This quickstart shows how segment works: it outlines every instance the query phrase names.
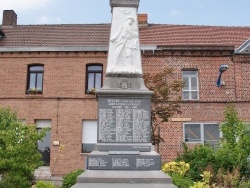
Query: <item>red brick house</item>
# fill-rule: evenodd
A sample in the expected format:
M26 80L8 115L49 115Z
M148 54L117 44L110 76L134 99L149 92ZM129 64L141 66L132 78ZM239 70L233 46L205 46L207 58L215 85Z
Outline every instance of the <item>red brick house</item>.
M47 133L46 140L38 145L43 152L43 158L53 174L61 175L85 166L85 158L92 149L93 145L96 141L97 117L97 104L95 96L91 94L91 89L101 87L106 68L109 37L110 24L34 25L17 25L17 16L13 10L4 11L2 26L0 26L0 107L8 106L17 111L20 118L29 124L36 124L38 129L50 126L51 131ZM159 148L163 161L172 160L182 149L181 142L194 143L202 143L207 142L216 143L220 136L218 125L223 119L223 110L230 103L235 104L241 118L245 121L250 121L250 45L250 27L230 27L154 24L147 24L146 15L139 16L140 28L140 36L143 70L145 72L158 72L164 67L173 67L175 74L175 79L185 80L186 84L181 94L183 98L181 110L183 114L178 114L167 123L161 126L161 136L165 137L165 142L160 144ZM228 65L228 70L222 74L222 83L221 87L216 87L220 67L223 63ZM65 146L62 155L58 157L60 146Z

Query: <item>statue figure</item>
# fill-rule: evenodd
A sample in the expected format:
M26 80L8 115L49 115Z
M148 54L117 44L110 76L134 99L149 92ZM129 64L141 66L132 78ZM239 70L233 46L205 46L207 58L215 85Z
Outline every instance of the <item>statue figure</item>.
M111 43L114 47L113 55L114 55L112 64L112 68L110 70L113 72L123 72L138 73L142 73L139 69L141 68L137 66L135 61L136 59L136 55L140 53L139 44L139 35L137 26L135 23L135 19L131 16L126 19L126 22L121 24L118 29L113 35L110 39Z
M132 17L128 17L126 23L121 25L119 29L111 39L111 41L116 43L115 48L115 53L114 64L117 65L118 65L120 56L121 57L125 57L128 58L128 62L126 63L130 63L132 67L133 62L134 50L137 49L138 37L138 32L136 28L133 24L134 23L134 19Z

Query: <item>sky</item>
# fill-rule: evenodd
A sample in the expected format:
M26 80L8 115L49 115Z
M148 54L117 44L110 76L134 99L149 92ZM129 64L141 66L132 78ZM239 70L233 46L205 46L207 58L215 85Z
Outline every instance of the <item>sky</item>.
M250 0L140 0L140 3L138 13L148 13L148 23L163 24L192 25L230 26L250 26L250 13L249 9L250 5ZM79 24L102 23L111 23L111 9L109 4L109 0L0 0L0 26L2 22L2 14L3 10L13 10L17 13L18 19L18 25L50 24Z

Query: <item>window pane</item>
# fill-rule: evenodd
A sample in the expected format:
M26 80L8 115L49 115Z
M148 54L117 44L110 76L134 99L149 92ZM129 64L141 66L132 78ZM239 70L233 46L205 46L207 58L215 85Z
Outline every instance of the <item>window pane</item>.
M191 80L191 90L197 90L198 89L197 84L197 78L196 77L192 77Z
M31 73L30 76L30 81L29 88L35 88L36 74L35 73Z
M201 135L200 124L186 124L185 127L185 142L201 142Z
M37 88L41 90L42 90L43 78L43 74L42 73L38 73L37 76Z
M88 76L88 90L92 89L93 87L94 89L94 73L89 73Z
M31 66L30 69L30 71L43 71L44 69L44 67L42 66Z
M183 75L188 75L189 76L193 75L193 76L197 75L196 72L198 71L183 71Z
M219 125L215 124L204 124L204 141L205 143L210 145L211 147L215 149L219 147L219 137L220 139Z
M96 89L100 89L101 87L101 81L102 77L101 79L102 74L100 73L96 73L95 86Z
M183 77L184 86L183 89L185 90L189 90L189 81L188 77Z
M189 99L189 92L188 91L184 91L183 94L183 99Z
M218 141L219 139L219 126L216 124L204 124L204 137L205 141Z
M191 99L198 99L198 95L197 91L192 91L191 94Z
M97 65L95 66L88 66L88 71L102 71L102 66Z

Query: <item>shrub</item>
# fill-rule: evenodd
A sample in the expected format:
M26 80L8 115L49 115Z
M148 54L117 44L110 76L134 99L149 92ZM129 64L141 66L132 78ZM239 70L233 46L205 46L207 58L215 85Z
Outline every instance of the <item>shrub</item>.
M184 162L185 161L175 162L176 161L172 162L166 163L162 166L162 171L166 173L169 173L170 175L173 174L179 174L180 176L184 176L189 169L190 169L190 165L189 164Z
M194 182L190 179L191 178L185 177L186 172L188 171L190 167L188 163L182 162L184 161L176 162L175 161L173 162L166 163L162 165L162 170L164 173L168 173L173 179L173 184L174 184L180 188L185 188L190 187L193 183Z
M180 176L179 174L172 174L173 182L173 184L177 186L179 188L187 188L193 185L194 182L189 178L184 176Z
M43 137L45 133L44 130L38 133L35 125L27 125L21 122L18 118L16 114L9 109L0 108L0 154L1 158L0 163L0 174L3 174L1 183L11 188L12 186L20 188L25 188L30 187L33 179L33 174L34 170L42 164L41 159L41 155L37 148L37 141Z
M42 180L38 181L35 185L34 188L56 188L56 187L53 183L45 181L40 181Z
M184 161L190 165L190 169L187 173L186 176L189 177L195 181L199 181L203 178L199 175L204 171L205 171L208 166L213 168L213 167L216 163L214 154L214 150L210 147L205 145L206 146L201 145L197 146L193 149L188 149L186 145L184 143L184 149L185 147L184 153L179 155L176 160L177 161Z
M218 161L219 167L221 167L226 170L230 170L228 171L231 172L236 168L239 168L241 175L248 175L250 169L249 166L247 159L250 154L250 140L247 134L246 126L245 125L238 117L238 116L237 112L233 106L228 106L224 112L225 116L225 120L220 126L223 136L223 138L220 144L221 146L216 153L216 160Z
M65 176L64 176L62 184L62 188L69 188L75 184L76 182L77 177L82 173L84 172L83 170L79 169L80 170L73 171L68 174Z

